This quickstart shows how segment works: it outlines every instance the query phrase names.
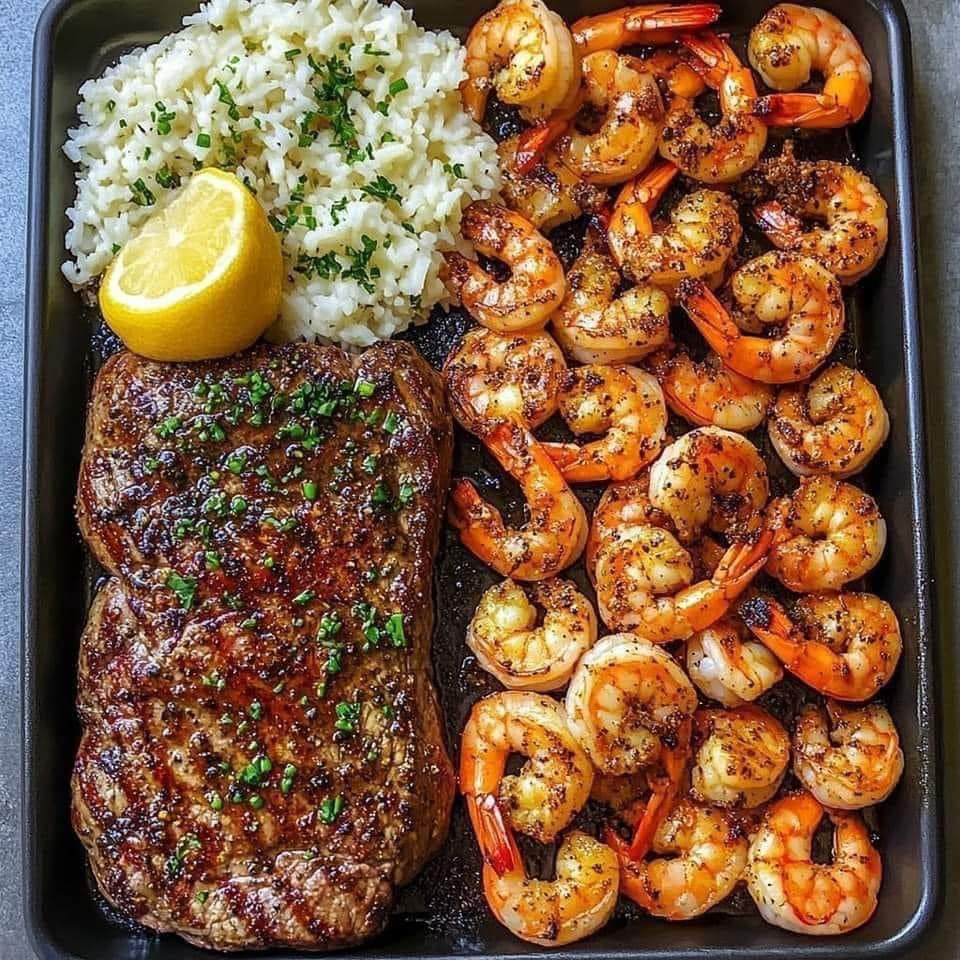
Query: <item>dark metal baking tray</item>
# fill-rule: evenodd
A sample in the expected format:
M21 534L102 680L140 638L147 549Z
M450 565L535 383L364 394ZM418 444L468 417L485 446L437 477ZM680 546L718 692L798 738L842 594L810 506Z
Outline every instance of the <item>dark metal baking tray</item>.
M159 38L196 6L193 0L52 0L39 21L35 45L26 322L23 584L24 898L27 929L34 949L44 958L179 960L210 955L174 937L159 937L111 917L88 881L84 854L70 827L68 780L78 731L74 708L75 656L89 594L89 568L74 522L72 507L90 380L90 332L78 298L59 274L66 209L73 193L72 170L59 148L74 117L77 87L127 48ZM899 727L906 758L906 776L875 822L886 875L872 923L841 940L797 937L766 925L748 911L734 919L720 911L688 924L670 924L623 911L599 934L552 956L682 958L850 957L898 956L917 940L933 919L941 888L940 828L933 644L937 641L928 553L928 525L910 125L910 61L908 27L899 0L839 0L823 5L841 15L859 37L874 68L873 102L866 119L853 130L853 148L891 205L890 246L883 264L848 298L852 351L883 397L892 418L892 438L865 477L889 524L888 551L869 584L894 604L903 626L905 655L885 698ZM479 899L475 847L458 815L446 851L402 897L386 934L354 952L372 958L479 956L518 957L541 952L516 940L487 916ZM471 678L461 665L463 629L485 575L448 539L438 582L437 666L451 737L455 735L470 697ZM411 4L425 26L449 28L461 34L489 4L486 0L416 0ZM743 32L770 4L766 0L728 0L722 26ZM568 19L614 6L613 0L550 0ZM413 335L433 361L444 355L449 339L430 344L430 327Z

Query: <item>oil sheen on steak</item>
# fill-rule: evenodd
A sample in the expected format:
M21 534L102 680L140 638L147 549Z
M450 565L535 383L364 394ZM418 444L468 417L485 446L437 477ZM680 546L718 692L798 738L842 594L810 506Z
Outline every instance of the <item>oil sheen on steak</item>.
M454 787L430 671L431 578L451 460L451 427L436 377L411 347L395 342L374 347L354 362L338 349L302 344L257 348L236 359L188 365L157 364L122 352L109 360L95 381L76 504L81 532L111 577L95 599L81 645L78 704L84 728L72 779L72 816L100 888L113 905L151 928L178 933L194 943L224 950L284 945L323 950L360 941L383 928L396 886L409 880L445 837Z

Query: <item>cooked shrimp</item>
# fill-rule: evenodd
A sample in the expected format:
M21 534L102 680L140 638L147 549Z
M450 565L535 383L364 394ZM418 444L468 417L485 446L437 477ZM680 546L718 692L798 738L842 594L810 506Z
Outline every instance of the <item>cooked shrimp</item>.
M785 148L784 154L764 164L764 174L777 199L757 205L753 211L755 219L773 245L783 250L812 257L820 262L844 284L854 283L872 270L885 252L889 230L887 204L875 184L865 175L851 166L831 161L796 161L791 151ZM809 227L804 221L816 221Z
M840 285L832 274L810 257L773 251L751 260L735 272L728 284L734 313L745 314L742 323L731 315L703 282L687 281L678 289L678 299L710 346L727 366L743 376L766 383L791 383L806 379L825 362L844 330L845 312ZM758 322L778 334L772 338L746 334L741 328Z
M644 171L655 155L664 114L664 107L655 77L644 69L642 61L608 50L591 54L584 58L582 68L586 104L593 119L601 117L599 129L589 133L580 132L575 126L560 143L561 154L566 164L587 182L603 185L624 183Z
M722 118L718 124L711 126L698 116L692 100L678 96L673 98L665 118L660 138L660 153L688 176L704 183L729 183L739 178L757 163L767 142L767 126L753 113L757 92L752 74L726 42L711 32L683 38L683 44L696 55L690 66L698 71L710 87L718 91Z
M461 224L462 233L482 255L500 260L511 268L512 275L501 283L478 264L456 251L445 252L440 277L450 291L479 323L497 332L506 333L542 327L562 301L567 291L563 268L548 240L518 213L489 201L476 201L464 213Z
M568 482L593 482L631 479L659 453L666 435L667 413L662 391L654 375L633 366L612 367L596 363L568 370L563 379L559 400L560 414L575 435L603 434L602 438L580 445L573 443L543 443L544 447L559 467Z
M680 665L666 652L650 642L632 634L615 634L601 639L582 657L575 670L565 700L570 727L598 769L604 773L619 775L635 772L657 760L663 748L676 746L681 724L695 712L697 704L696 692Z
M541 692L558 689L566 685L577 661L595 642L597 637L597 618L590 601L580 593L572 582L558 579L547 580L524 589L520 584L508 579L490 588L483 594L467 630L466 641L480 665L508 688Z
M549 231L559 225L577 219L584 213L598 212L607 202L606 191L599 187L585 183L563 160L555 147L547 148L523 173L517 169L521 138L518 134L498 145L502 182L501 192L508 206L520 214L539 230Z
M685 196L672 210L667 223L655 226L650 213L677 170L673 164L664 163L656 166L640 179L625 186L617 198L608 228L608 240L614 260L635 283L649 283L672 293L684 278L705 278L716 280L740 241L742 229L736 204L730 197L717 191L701 190Z
M682 799L676 804L659 826L652 843L653 853L660 855L648 860L632 858L622 841L613 840L621 865L621 891L652 915L675 921L691 919L702 914L730 894L742 877L747 861L748 843L739 821L726 813Z
M843 479L863 470L887 439L890 427L888 414L876 387L859 372L841 364L833 364L824 370L810 383L786 388L780 391L768 422L768 430L772 444L789 469L798 476L825 473Z
M756 637L782 661L787 670L825 696L845 701L865 701L877 693L893 675L902 651L902 638L897 618L889 604L873 595L861 593L808 594L793 603L793 621L779 604L767 598L755 598L742 603L739 612Z
M546 580L576 561L585 546L588 528L585 511L546 451L526 429L514 424L500 424L485 439L486 445L507 472L517 480L527 501L529 520L522 528L513 529L506 527L500 512L483 500L470 480L461 479L453 486L449 509L450 522L460 533L461 540L468 549L502 575L522 580Z
M679 39L681 32L699 29L717 21L722 8L715 4L701 4L679 5L664 3L623 7L604 13L579 19L572 25L571 30L575 42L583 55L602 50L611 50L626 47L670 42Z
M830 808L852 810L880 803L890 795L902 775L904 760L896 728L887 709L879 703L871 703L861 708L848 708L828 699L825 709L811 703L803 707L798 715L793 738L793 769L796 776L819 802Z
M772 502L768 510L768 522L775 535L766 570L794 592L836 590L868 573L879 561L886 543L886 524L874 499L855 486L824 476L804 477L792 495Z
M511 832L515 830L543 842L550 842L564 829L588 800L593 778L593 767L571 730L561 704L550 698L533 692L505 691L483 698L474 705L462 737L460 769L460 785L484 859L499 872L510 860ZM506 763L512 754L522 754L527 760L517 775L505 775Z
M468 331L444 365L443 375L452 412L462 427L477 436L484 436L499 420L511 420L532 429L549 419L557 410L560 382L567 365L561 351L551 337L541 332L503 335L482 327Z
M670 336L669 315L670 304L667 295L655 287L647 285L636 286L617 297L621 279L618 269L606 251L606 243L589 229L581 253L567 274L568 295L552 318L552 328L556 340L568 355L581 363L629 363L639 359L666 343Z
M649 474L645 470L636 479L610 484L605 490L593 513L584 556L586 568L591 580L595 584L595 569L597 553L601 545L615 535L620 528L635 525L648 525L665 526L669 524L668 518L651 504L649 498Z
M742 435L714 427L702 427L689 432L663 450L650 471L650 501L672 519L682 540L694 542L705 527L734 537L747 535L761 525L763 509L769 498L769 486L765 462L753 444Z
M749 638L749 633L739 621L724 618L692 636L686 646L686 668L691 680L705 696L727 707L736 707L758 698L782 679L783 672L778 660L765 646Z
M864 115L870 100L872 71L860 45L850 30L833 14L820 8L784 3L771 8L751 31L748 47L749 60L767 85L776 91L794 91L806 84L814 71L822 75L825 82L821 93L778 93L761 98L757 105L757 112L769 125L817 128L835 128L857 122Z
M600 542L596 560L596 583L598 608L603 621L613 630L629 630L654 642L664 643L687 638L721 618L763 565L770 540L765 534L754 544L735 544L731 546L710 578L695 582L692 556L669 531L658 526L638 524L618 529L615 534Z
M573 831L563 838L556 856L555 880L527 879L519 850L511 837L510 860L500 872L486 862L483 868L483 886L488 905L497 919L518 938L541 946L558 947L580 940L602 928L615 910L619 889L619 867L616 855L610 847L579 831Z
M578 57L570 31L561 17L549 10L543 0L503 0L474 23L466 42L466 78L461 85L461 98L465 109L476 122L482 122L491 89L502 102L518 106L528 121L546 117L575 93L579 74Z
M702 802L725 808L754 808L765 802L776 793L786 773L790 758L790 737L779 721L754 703L730 709L700 709L694 717L694 756L691 777L691 796Z
M643 58L644 68L652 72L665 89L670 98L679 97L691 100L702 94L706 88L706 84L701 76L675 50L660 48Z
M655 373L661 385L668 405L674 413L695 424L702 426L713 426L737 432L747 432L756 428L764 421L774 398L773 390L767 385L741 376L723 365L717 355L711 352L703 361L695 361L684 348L677 348L656 353L649 358L648 365Z
M769 923L793 932L814 935L832 935L846 933L866 923L875 911L882 872L880 857L871 844L866 827L858 815L825 810L810 794L802 793L784 797L772 804L750 846L746 874L748 889L762 916ZM812 839L825 812L833 824L833 862L816 863L811 855Z

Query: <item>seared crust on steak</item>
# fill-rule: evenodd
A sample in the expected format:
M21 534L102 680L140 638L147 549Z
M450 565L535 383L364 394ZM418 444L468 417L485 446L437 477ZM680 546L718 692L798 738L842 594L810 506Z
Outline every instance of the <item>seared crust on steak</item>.
M455 785L430 677L431 579L451 461L451 427L436 377L410 346L388 342L353 361L338 349L302 344L263 346L230 360L184 365L158 364L122 352L107 362L94 385L77 500L79 528L111 578L95 599L81 645L78 706L84 729L72 780L74 824L104 895L119 909L156 930L177 932L193 943L224 950L286 946L321 950L355 943L378 932L386 921L396 885L409 881L444 838Z

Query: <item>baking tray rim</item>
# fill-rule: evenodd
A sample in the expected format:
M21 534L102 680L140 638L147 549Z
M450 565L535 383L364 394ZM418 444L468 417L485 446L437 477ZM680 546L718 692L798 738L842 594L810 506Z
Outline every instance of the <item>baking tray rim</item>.
M927 748L915 759L926 800L919 805L920 893L914 913L900 929L882 941L850 944L828 938L801 938L783 951L797 956L833 960L840 949L849 960L901 956L917 945L937 918L943 894L941 838L942 834L938 696L941 684L931 645L938 638L934 585L931 573L926 427L918 289L917 232L912 140L912 60L909 22L902 0L861 0L879 14L886 30L891 88L895 206L901 237L900 265L902 301L906 446L911 476L910 490L915 528L913 551L917 574L918 671L921 700L920 722L930 729L921 744ZM28 196L26 295L25 302L21 540L21 735L22 743L21 832L23 918L28 941L37 957L65 960L76 956L62 951L47 937L40 922L40 902L33 869L38 833L35 817L33 772L38 752L32 729L39 705L33 668L36 608L39 601L36 572L37 510L33 498L38 486L40 350L45 275L47 268L49 195L45 188L50 172L50 89L53 66L52 37L62 15L77 0L49 0L36 23L33 49ZM769 948L742 945L736 949L703 947L675 950L606 950L593 955L611 957L634 954L656 960L701 960L705 957L767 959ZM529 953L499 953L498 960L528 960ZM551 953L558 958L577 955L560 949ZM362 945L351 954L362 956Z

